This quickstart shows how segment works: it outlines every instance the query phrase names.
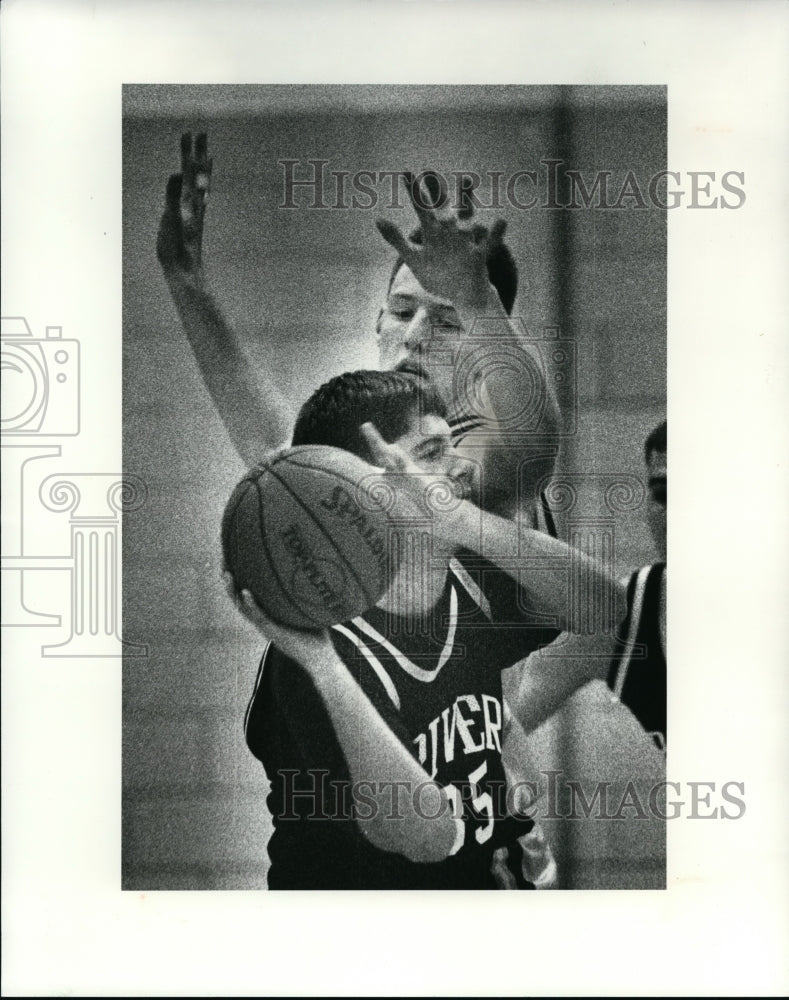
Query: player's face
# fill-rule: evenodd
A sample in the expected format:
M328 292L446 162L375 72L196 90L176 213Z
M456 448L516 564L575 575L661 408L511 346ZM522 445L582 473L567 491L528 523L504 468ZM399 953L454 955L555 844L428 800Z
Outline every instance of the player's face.
M425 291L408 266L402 265L396 274L378 321L377 332L380 366L382 370L394 369L403 370L430 377L448 404L452 399L452 353L463 331L459 316L449 300L439 298Z
M424 472L440 477L449 477L455 484L460 494L465 498L473 496L475 492L475 466L459 454L453 445L449 425L445 419L434 414L424 414L414 418L407 433L397 439L395 443L406 452L415 464Z
M667 474L667 453L653 451L650 455L647 463L648 483L648 490L647 519L654 543L661 560L666 561Z
M440 546L433 544L428 551L423 545L412 545L405 538L401 547L401 558L398 570L390 588L379 603L388 611L400 616L421 615L427 614L441 595L451 551L442 552ZM437 477L451 477L463 496L473 495L474 465L457 454L452 443L449 426L445 420L435 415L424 415L414 419L408 432L396 440L396 444L407 453L416 466L423 471Z

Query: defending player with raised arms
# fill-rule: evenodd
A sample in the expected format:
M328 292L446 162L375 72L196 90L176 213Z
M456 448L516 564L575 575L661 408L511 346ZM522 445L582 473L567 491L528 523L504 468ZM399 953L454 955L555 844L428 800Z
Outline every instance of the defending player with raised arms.
M555 445L550 443L560 423L558 405L535 348L520 337L509 320L517 289L517 268L503 240L504 222L496 222L489 233L483 226L463 227L452 213L433 210L430 195L406 173L403 178L420 227L408 240L391 223L379 222L380 232L400 254L391 275L387 298L375 327L381 365L430 377L445 392L453 438L475 464L474 492L485 508L535 525L540 507L536 485L553 470ZM235 448L245 465L252 467L266 450L287 441L294 414L289 401L283 397L274 373L252 366L236 333L226 321L205 280L202 255L203 223L213 169L205 135L183 135L181 143L181 172L169 178L156 252L204 381ZM510 417L513 412L531 416L523 400L534 396L539 401L540 423L518 438L518 447L499 434L499 413L508 419L508 431L516 430ZM524 777L533 769L519 724L513 721L506 747L511 770ZM552 858L537 829L531 837L540 872L535 875L540 884L551 885ZM467 375L457 385L453 369L465 367ZM450 350L455 367L437 361ZM473 364L462 366L473 353ZM472 344L467 331L477 335Z
M431 378L445 398L452 435L481 471L474 481L482 506L504 516L519 515L528 525L537 523L537 484L553 470L555 449L545 443L555 438L559 425L559 405L536 348L525 339L510 319L517 286L517 268L503 240L505 224L501 219L490 227L463 224L455 212L431 207L431 194L404 170L402 177L420 226L408 240L393 223L379 219L377 228L398 253L386 300L375 327L381 368L409 371ZM235 449L247 467L253 466L265 451L288 441L295 414L291 402L284 398L273 373L253 366L207 285L202 258L203 226L213 167L205 135L183 135L181 142L181 172L169 178L157 243L157 255L202 376ZM534 409L524 401L539 401L539 427L529 426L513 445L511 434L520 430L512 414L531 422ZM506 424L510 436L506 441L500 430Z

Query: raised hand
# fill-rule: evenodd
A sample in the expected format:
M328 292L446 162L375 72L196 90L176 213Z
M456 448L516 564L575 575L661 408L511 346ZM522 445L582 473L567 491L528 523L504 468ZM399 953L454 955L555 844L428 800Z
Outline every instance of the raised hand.
M165 207L160 224L157 240L157 257L167 273L175 272L199 280L202 275L202 247L204 216L210 187L212 161L208 156L206 133L199 133L194 140L191 132L181 136L181 172L170 176L167 184Z
M360 430L371 453L374 463L390 473L408 475L419 475L423 472L413 461L405 450L395 443L387 443L373 423L365 422L360 426Z
M465 480L453 475L451 469L443 473L422 469L401 446L386 442L372 423L361 424L360 429L375 463L382 468L393 491L393 505L388 510L393 522L408 523L429 516L433 524L434 537L453 544L461 544L462 538L459 532L466 529L469 504L464 502L468 492L468 485Z
M403 176L410 200L419 220L422 237L422 243L415 243L407 238L395 224L383 219L376 220L377 228L385 240L393 247L425 289L432 294L449 300L458 308L473 311L485 308L490 291L486 260L490 250L502 241L507 226L504 220L498 219L489 230L484 225L462 226L460 217L468 217L470 209L466 208L454 214L437 208L436 192L419 185L411 172Z

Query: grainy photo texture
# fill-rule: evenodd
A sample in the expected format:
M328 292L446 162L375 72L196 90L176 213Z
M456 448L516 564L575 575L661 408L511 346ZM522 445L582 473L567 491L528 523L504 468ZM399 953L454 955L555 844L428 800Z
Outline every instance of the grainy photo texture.
M687 176L667 170L667 97L663 87L455 86L126 86L123 90L123 473L145 484L147 503L123 517L123 631L138 654L123 661L123 888L128 889L500 889L665 888L666 821L699 808L681 788L666 788L666 215L687 207L738 208L745 196L738 175ZM721 788L725 807L737 811L737 797Z

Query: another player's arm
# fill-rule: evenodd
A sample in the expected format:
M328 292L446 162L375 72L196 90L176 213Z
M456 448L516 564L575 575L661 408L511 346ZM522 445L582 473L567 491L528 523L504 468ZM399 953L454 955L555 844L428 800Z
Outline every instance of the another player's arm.
M576 622L578 616L572 616L569 610L590 595L607 594L611 611L609 625L613 627L619 624L627 612L626 588L609 573L602 564L556 538L522 525L516 521L483 511L468 501L463 501L452 515L444 518L439 514L434 515L434 523L444 520L448 522L446 530L454 531L459 545L483 556L520 584L541 611L554 615L560 628L573 633L588 626ZM524 574L533 560L540 572ZM571 601L571 588L574 584L586 589L574 594ZM573 571L567 572L568 563Z
M286 442L292 426L293 413L274 381L264 372L255 370L236 333L227 321L215 299L206 286L202 257L204 218L210 183L212 163L207 154L206 134L198 134L194 147L190 133L181 138L181 173L170 176L166 191L166 202L157 237L157 256L204 382L237 452L248 467L254 465L265 451Z
M393 477L394 495L401 497L404 505L401 517L413 517L415 500L418 509L430 511L432 528L437 540L458 550L464 549L483 557L521 585L541 612L553 615L560 629L574 632L587 627L570 614L572 580L582 581L589 594L607 593L611 610L611 625L619 625L627 610L626 588L599 563L561 541L531 528L521 526L517 521L484 511L468 500L460 500L449 509L441 509L430 501L430 482L399 445L386 443L372 423L365 423L360 427L375 462ZM541 568L523 580L523 573L531 560ZM582 593L574 595L576 601L585 599ZM572 564L574 572L567 573L568 563ZM442 479L444 487L452 484Z
M626 590L626 582L622 581L617 592L620 600L630 605L624 624L620 629L589 635L563 633L552 643L531 654L526 660L503 673L503 681L511 709L526 731L533 730L558 710L566 700L587 683L596 680L607 683L614 697L631 710L637 720L647 732L653 733L654 717L644 718L643 709L665 701L665 675L649 660L630 665L633 684L618 688L619 672L627 669L630 652L625 637L630 629L630 615L635 613L632 606L633 586ZM665 730L657 729L665 742Z
M492 426L482 430L483 438L482 460L488 492L501 498L496 509L508 515L513 515L520 481L527 493L535 494L537 482L553 471L554 457L531 453L527 441L556 435L560 428L560 409L552 383L545 379L543 364L536 347L520 337L488 277L486 260L489 250L502 241L506 226L505 220L496 220L489 232L485 226L461 227L455 215L441 215L425 206L426 194L417 190L414 178L406 174L406 186L422 230L422 244L412 244L395 225L386 220L377 220L378 230L405 262L426 290L453 303L464 331L473 331L474 371L484 371L485 398L481 402L490 412ZM509 432L520 429L512 423L512 413L527 412L522 400L534 397L535 392L544 396L545 402L539 429L529 428L529 438L516 447L500 435L505 423ZM457 357L462 360L462 348Z
M533 529L521 527L516 521L485 512L464 499L451 510L438 510L428 502L435 536L443 542L479 554L513 579L527 592L540 612L551 614L567 633L561 646L556 642L504 673L509 677L508 700L512 713L527 731L532 730L557 710L573 692L593 679L605 679L615 648L614 628L624 619L627 608L627 589L601 565L565 543ZM405 451L394 444L387 444L373 425L368 423L361 428L375 461L396 478L394 482L406 499L402 516L409 517L414 499L424 506L429 484ZM583 582L592 594L609 593L612 631L589 635L579 630L587 628L570 615L570 588L572 579ZM523 571L532 557L541 564L540 570L523 580ZM527 629L523 629L524 643L532 644L533 634ZM575 572L568 573L566 566L572 560ZM575 600L584 601L584 593L575 593ZM521 558L513 560L513 554L521 554Z
M559 405L552 385L544 376L544 367L535 347L518 336L493 286L489 284L485 301L480 297L476 304L459 304L457 308L465 329L475 328L482 344L475 337L474 348L477 358L475 365L486 372L479 402L480 408L491 417L482 427L469 432L465 443L469 458L482 457L489 509L506 516L515 516L519 502L530 508L537 500L537 485L554 471L555 457L541 446L533 448L532 444L557 435L560 425ZM538 429L518 427L511 414L523 413L525 419L531 412L523 401L542 393L546 398ZM501 432L506 427L508 434L521 432L522 437L515 441Z
M611 625L618 625L625 616L627 608L626 588L609 573L603 565L560 540L506 518L484 511L468 500L460 500L446 510L430 501L430 482L401 447L385 442L373 423L362 424L361 429L374 461L393 477L396 498L399 494L404 500L403 517L413 516L415 500L419 509L429 511L435 539L458 550L464 549L483 557L521 585L541 612L553 615L561 629L573 632L587 627L570 615L572 580L582 581L589 594L607 593L611 610ZM541 568L522 579L531 559ZM575 601L584 600L584 592L574 595ZM568 573L567 564L572 563L573 573ZM442 480L444 487L452 485Z
M503 672L510 709L526 732L532 731L557 711L570 696L593 680L605 680L614 652L616 639L610 634L582 635L565 632L553 643L533 653L525 661Z
M526 737L526 733L516 713L512 710L511 701L512 695L517 693L517 688L511 683L506 687L507 680L517 674L517 667L502 671L502 680L504 687L504 722L502 732L502 759L507 775L509 788L518 793L513 795L512 806L517 814L527 814L537 797L540 773L532 754L531 747Z
M395 735L337 655L326 632L304 632L279 626L270 621L247 590L237 597L241 612L287 656L301 664L309 674L328 712L347 764L352 782L364 790L365 804L373 801L370 818L356 817L362 832L379 849L400 854L415 862L426 863L444 860L457 848L463 833L462 821L454 819L446 793L427 773ZM233 594L232 580L228 576L226 583L229 593Z

